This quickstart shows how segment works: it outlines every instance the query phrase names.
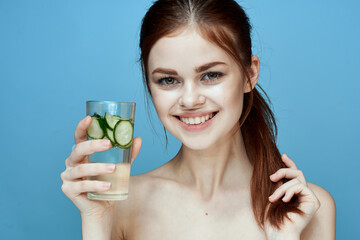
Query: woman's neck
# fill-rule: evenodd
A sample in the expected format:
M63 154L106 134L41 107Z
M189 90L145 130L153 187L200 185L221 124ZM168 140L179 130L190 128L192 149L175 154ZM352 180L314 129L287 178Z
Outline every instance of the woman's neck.
M210 200L219 190L227 188L249 188L250 180L252 173L252 166L248 159L240 130L239 130L230 138L205 150L193 150L183 145L178 154L171 162L175 176L178 180L185 181L184 183L192 185L199 190L204 200Z

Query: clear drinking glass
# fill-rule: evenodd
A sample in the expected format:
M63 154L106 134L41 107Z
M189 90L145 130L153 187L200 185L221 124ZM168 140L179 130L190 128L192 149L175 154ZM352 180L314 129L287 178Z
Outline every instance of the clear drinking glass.
M95 180L111 182L111 188L105 192L88 192L87 195L89 199L96 200L122 200L127 199L128 193L130 174L130 165L134 125L135 103L129 102L103 101L86 101L86 113L92 117L92 122L87 131L88 139L110 139L112 146L108 151L98 152L89 155L88 159L90 163L114 163L116 166L114 173L88 177L89 180Z

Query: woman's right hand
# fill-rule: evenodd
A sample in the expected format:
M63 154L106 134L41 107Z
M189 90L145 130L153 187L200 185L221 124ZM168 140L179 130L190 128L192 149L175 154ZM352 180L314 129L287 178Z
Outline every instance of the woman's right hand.
M111 146L110 140L87 140L87 135L86 130L90 125L92 120L90 116L88 116L80 121L75 131L75 147L65 162L65 171L61 173L61 178L63 182L62 189L64 193L76 206L80 211L82 217L89 217L101 220L105 217L111 215L113 211L114 201L103 201L89 200L87 197L87 192L101 192L109 190L111 186L110 183L101 181L87 180L86 177L112 173L114 170L115 165L110 163L88 163L88 158L87 156L93 153L108 150ZM139 152L141 147L142 141L140 137L136 137L133 141L131 164Z

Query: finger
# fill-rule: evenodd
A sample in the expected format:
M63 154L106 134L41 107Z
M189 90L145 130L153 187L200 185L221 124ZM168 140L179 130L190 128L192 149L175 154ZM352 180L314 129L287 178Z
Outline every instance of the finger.
M91 117L89 116L86 117L80 121L76 128L74 136L75 140L75 144L82 142L87 140L87 133L86 131L87 129L90 125L92 121Z
M299 196L299 200L300 204L299 208L304 212L309 215L313 214L320 207L320 203L315 194L305 185L301 183L294 185L287 190L284 197L283 196L282 201L286 203L291 201L291 200L295 195Z
M73 197L85 192L103 192L109 190L111 186L110 182L97 181L89 180L82 180L84 181L70 182L68 181L62 185L62 189L64 193L68 196L72 196Z
M294 169L298 169L296 165L293 160L292 160L287 156L288 155L284 153L281 157L283 162L284 162L287 167Z
M131 164L132 164L134 160L138 155L140 151L142 144L142 139L139 137L137 137L133 139L132 151L131 158Z
M80 164L74 167L70 168L65 172L63 176L63 180L73 180L89 176L95 176L105 174L113 173L115 168L115 164L107 163L86 163L84 164Z
M289 168L281 168L273 174L271 175L270 176L271 181L276 182L284 178L291 179L298 178L302 183L306 184L306 181L303 173L301 170L297 170Z
M70 155L66 162L67 167L70 167L75 165L83 160L85 156L98 152L108 150L111 146L111 144L109 140L105 139L100 139L102 140L90 140L78 143L73 150Z
M284 197L282 199L283 202L289 202L295 194L299 194L307 187L303 184L299 183L300 184L296 184L287 189L287 190Z
M293 179L285 183L275 190L275 191L270 197L269 195L269 200L272 202L274 202L281 198L286 192L289 188L295 185L300 183L301 182L297 179Z

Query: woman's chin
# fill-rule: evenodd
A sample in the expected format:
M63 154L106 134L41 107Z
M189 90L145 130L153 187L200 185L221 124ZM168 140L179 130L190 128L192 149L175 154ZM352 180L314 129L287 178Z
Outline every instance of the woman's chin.
M184 146L189 149L196 151L203 151L209 149L211 149L213 146L213 144L207 141L208 142L191 141L183 141L183 146Z

